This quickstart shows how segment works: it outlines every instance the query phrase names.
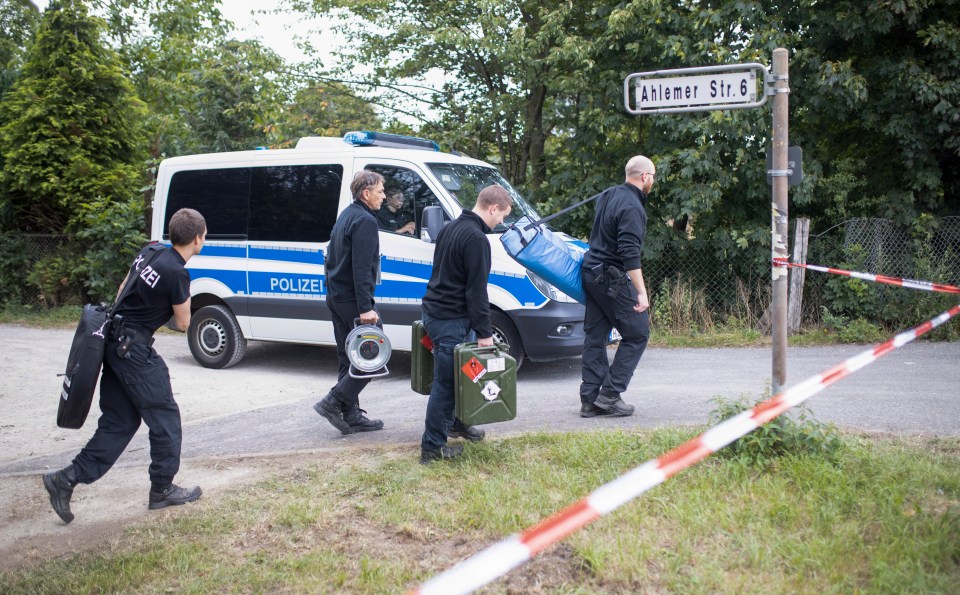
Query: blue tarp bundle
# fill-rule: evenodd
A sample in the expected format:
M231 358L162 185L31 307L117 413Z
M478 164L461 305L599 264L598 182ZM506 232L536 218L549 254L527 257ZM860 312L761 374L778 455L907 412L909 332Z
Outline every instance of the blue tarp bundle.
M584 252L574 248L544 225L531 225L528 217L523 217L502 234L500 239L508 255L529 270L582 304L585 300L580 272Z

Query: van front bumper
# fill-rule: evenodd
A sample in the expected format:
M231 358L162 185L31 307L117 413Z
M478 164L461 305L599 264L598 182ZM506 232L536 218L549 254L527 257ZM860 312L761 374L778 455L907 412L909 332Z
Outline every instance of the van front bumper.
M549 361L582 355L584 340L583 326L585 307L578 303L563 303L550 300L540 309L519 309L506 312L516 327L522 339L524 351L530 361Z

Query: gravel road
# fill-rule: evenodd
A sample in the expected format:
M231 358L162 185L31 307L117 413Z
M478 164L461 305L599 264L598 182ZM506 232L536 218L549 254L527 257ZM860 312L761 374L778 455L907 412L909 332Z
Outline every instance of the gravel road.
M310 407L334 382L337 368L333 348L285 344L251 343L246 358L235 368L213 371L195 364L183 335L159 334L156 347L171 368L172 383L184 418L184 458L348 447L352 445L418 444L427 398L409 390L410 355L394 353L390 378L373 381L361 395L361 403L371 416L385 420L384 431L343 437ZM633 418L581 419L578 415L579 360L526 364L518 374L518 416L512 421L485 427L491 437L534 431L572 431L599 428L655 427L706 423L714 396L760 395L770 381L770 348L662 349L648 349L624 399L638 408ZM817 419L855 430L909 434L960 435L960 344L915 342L885 357L807 401ZM13 325L0 325L8 356L0 362L0 475L37 473L67 463L94 431L98 411L96 406L81 430L63 430L54 426L60 381L56 376L64 364L73 331L36 329ZM864 346L791 348L788 353L788 387L863 350ZM149 457L144 427L119 464L139 464Z

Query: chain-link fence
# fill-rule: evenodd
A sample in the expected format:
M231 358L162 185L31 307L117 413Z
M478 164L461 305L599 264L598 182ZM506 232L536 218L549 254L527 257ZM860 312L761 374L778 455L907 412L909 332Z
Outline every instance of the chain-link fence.
M921 229L898 225L887 219L851 219L818 233L811 232L808 244L807 262L824 266L959 286L960 282L960 216L942 218ZM889 285L868 283L830 274L807 272L804 291L803 320L808 326L822 326L824 315L837 315L850 318L861 318L893 327L922 322L917 316L933 315L949 307L951 296L907 289ZM931 308L942 307L935 313Z
M769 250L760 255L719 250L708 242L689 241L670 245L654 258L644 257L644 274L648 290L652 295L653 325L661 331L679 333L708 332L724 325L732 325L769 328L768 312L771 296ZM811 230L808 243L807 263L960 286L960 217L945 217L938 220L924 220L924 226L903 226L886 219L851 219L821 231ZM844 277L808 271L805 276L802 311L802 327L822 327L825 316L865 320L892 328L922 321L923 316L936 314L948 307L949 297L859 281Z
M82 289L74 272L78 257L85 249L75 240L71 241L66 235L52 234L8 234L0 235L0 303L12 303L24 305L52 307L67 304L82 303Z

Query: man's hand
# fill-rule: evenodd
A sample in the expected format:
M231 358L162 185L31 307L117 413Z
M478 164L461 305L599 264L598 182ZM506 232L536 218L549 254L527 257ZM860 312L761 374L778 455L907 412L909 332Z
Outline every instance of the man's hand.
M401 234L413 235L415 232L415 223L411 221L402 227L397 230Z
M487 338L478 339L478 347L490 347L494 345L494 340L492 336Z
M366 312L360 313L359 317L361 324L375 324L379 320L379 316L375 310L371 310Z
M646 311L649 307L649 301L647 296L644 292L638 295L637 302L634 306L634 310L639 313Z

